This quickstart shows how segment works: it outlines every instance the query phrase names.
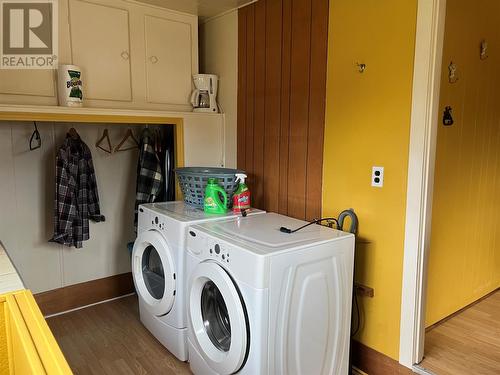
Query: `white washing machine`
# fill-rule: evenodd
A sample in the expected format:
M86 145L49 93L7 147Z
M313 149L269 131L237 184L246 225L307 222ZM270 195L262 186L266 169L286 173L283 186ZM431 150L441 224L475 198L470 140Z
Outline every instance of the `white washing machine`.
M139 207L138 222L138 235L134 245L132 256L132 273L139 300L140 319L149 330L170 352L183 361L188 360L187 343L187 327L185 291L185 250L186 238L189 225L209 221L232 220L239 216L231 212L222 215L206 214L202 210L196 209L182 202L172 202L145 204ZM251 215L264 212L257 210L249 210L246 214Z
M281 233L279 227L297 228L307 223L288 217L270 213L226 222L206 223L190 227L187 244L188 250L186 268L189 279L188 291L188 347L191 370L198 375L217 374L335 374L348 374L354 251L354 235L316 225L311 225L293 234Z

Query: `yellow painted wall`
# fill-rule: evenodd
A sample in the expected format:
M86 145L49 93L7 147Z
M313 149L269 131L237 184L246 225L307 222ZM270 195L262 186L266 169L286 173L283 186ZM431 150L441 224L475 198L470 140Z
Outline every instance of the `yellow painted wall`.
M336 215L345 208L353 207L360 218L359 236L356 248L356 280L375 289L375 298L361 299L364 325L357 339L376 350L397 360L398 356L406 189L411 103L412 78L417 4L416 0L389 0L369 1L331 0L330 5L327 100L324 159L323 216ZM371 166L385 166L385 181L383 189L371 187ZM356 62L366 63L367 69L362 75L357 71Z
M500 286L500 71L500 34L497 29L500 18L500 2L496 0L448 0L443 57L443 70L441 84L440 107L452 106L455 124L449 127L439 126L438 132L431 242L429 264L428 293L426 322L429 326L474 301ZM452 60L458 67L458 82L449 84L447 67ZM483 37L488 41L489 57L485 60L479 59L479 45Z

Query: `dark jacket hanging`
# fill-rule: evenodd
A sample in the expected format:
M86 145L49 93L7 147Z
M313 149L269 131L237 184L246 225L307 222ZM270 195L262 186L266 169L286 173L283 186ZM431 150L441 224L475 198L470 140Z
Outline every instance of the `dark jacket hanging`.
M155 202L161 193L163 180L161 163L158 155L155 150L155 141L152 132L146 128L141 135L139 157L137 171L136 197L135 210L135 226L137 224L138 205L145 203L150 203Z
M105 221L104 216L100 214L99 199L91 152L87 145L80 138L74 139L68 135L56 156L56 183L55 202L54 235L51 241L78 248L82 248L82 241L89 240L89 219L96 222Z

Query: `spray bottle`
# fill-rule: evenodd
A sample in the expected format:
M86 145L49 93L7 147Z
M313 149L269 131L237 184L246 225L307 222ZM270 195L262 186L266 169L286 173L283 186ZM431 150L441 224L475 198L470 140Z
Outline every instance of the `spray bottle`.
M245 179L246 179L248 175L237 173L236 176L239 183L238 187L233 195L233 211L238 213L242 211L242 210L246 210L250 208L251 201L250 198L250 191L245 183Z

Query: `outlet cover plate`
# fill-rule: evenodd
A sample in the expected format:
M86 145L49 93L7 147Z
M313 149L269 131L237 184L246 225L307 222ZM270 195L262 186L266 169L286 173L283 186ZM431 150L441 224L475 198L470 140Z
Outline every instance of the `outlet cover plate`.
M371 186L380 188L383 187L384 179L384 167L378 166L373 166L372 169Z

